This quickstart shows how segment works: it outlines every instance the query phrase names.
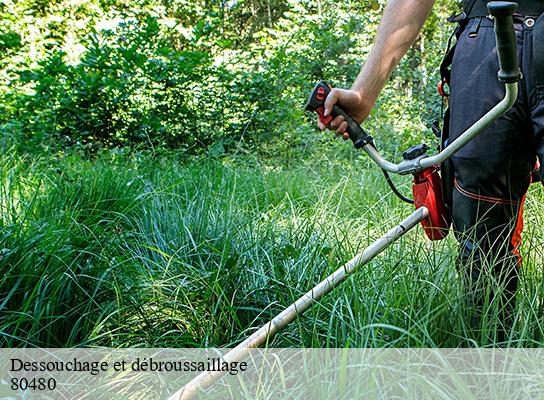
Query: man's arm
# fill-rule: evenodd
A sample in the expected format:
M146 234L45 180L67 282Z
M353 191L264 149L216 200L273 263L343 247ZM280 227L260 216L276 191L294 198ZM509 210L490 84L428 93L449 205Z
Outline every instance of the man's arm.
M372 49L355 82L350 90L340 89L333 89L325 101L325 115L329 114L333 107L337 103L353 116L358 123L362 123L368 116L382 90L390 76L393 70L411 46L417 37L436 0L390 0L385 9ZM341 115L329 123L329 128L335 130L338 135L343 134L344 139L348 140L349 136L346 132L347 124ZM324 125L318 120L319 129L325 129Z

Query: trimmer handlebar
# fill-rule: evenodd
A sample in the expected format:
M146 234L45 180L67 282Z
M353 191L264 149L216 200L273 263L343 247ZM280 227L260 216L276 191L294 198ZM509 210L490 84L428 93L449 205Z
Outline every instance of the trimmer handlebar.
M513 83L519 81L521 75L518 63L515 32L513 26L513 13L518 9L518 4L513 2L501 1L495 1L488 3L487 7L490 14L495 20L495 32L498 56L499 58L500 69L498 76L501 81L508 83Z
M398 164L391 163L383 158L378 152L374 146L367 146L372 141L372 137L365 132L341 106L335 105L330 116L324 117L324 103L331 89L325 82L318 83L310 95L306 104L306 110L317 112L322 123L328 125L330 121L338 115L342 115L348 124L347 131L356 148L361 148L385 171L402 174L416 173L434 165L439 165L455 153L479 134L494 121L508 111L516 101L518 93L518 82L521 76L517 60L516 39L513 23L513 14L517 7L517 3L502 1L493 1L488 4L488 10L495 20L495 32L500 69L498 76L501 81L505 83L505 97L494 107L439 153L432 156L420 155L412 159L406 159Z

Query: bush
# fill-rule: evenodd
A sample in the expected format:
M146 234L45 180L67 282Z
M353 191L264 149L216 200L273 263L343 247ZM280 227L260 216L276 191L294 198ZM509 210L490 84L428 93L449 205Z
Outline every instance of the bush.
M142 22L135 21L124 24L115 32L92 32L87 39L86 49L79 64L69 65L65 60L66 54L57 51L40 63L38 68L21 74L23 81L35 90L16 99L17 120L27 121L24 127L25 137L32 142L39 143L47 142L54 147L74 146L101 147L146 145L154 147L185 148L190 151L200 148L206 148L217 140L231 142L253 114L247 111L254 107L255 97L250 93L261 91L262 79L247 79L243 72L229 72L224 66L214 66L211 53L197 50L176 50L157 22L157 18L149 17Z
M373 2L365 6L324 2L320 9L303 1L278 2L276 10L264 19L265 3L238 2L230 9L204 6L198 2L192 9L184 2L168 2L161 6L155 1L144 1L125 13L106 11L116 7L116 1L99 7L89 0L86 11L70 10L88 15L112 13L109 29L97 28L96 17L90 17L85 29L71 34L78 40L68 47L50 26L58 26L69 33L66 22L69 6L56 5L41 11L48 23L47 35L34 45L44 52L34 60L29 60L30 45L11 35L15 22L6 28L7 33L0 37L0 51L9 44L14 63L7 75L7 84L0 93L5 113L0 119L9 132L20 131L24 146L62 149L69 147L84 148L92 151L106 147L150 147L155 151L174 148L193 154L207 152L216 155L243 145L259 149L272 155L297 153L319 140L312 129L314 116L306 118L302 106L307 93L317 81L325 79L338 86L349 86L359 70L360 62L367 56L381 13L379 2ZM432 88L437 75L436 66L445 32L432 16L419 42L396 71L375 112L381 122L369 121L370 128L395 132L408 142L418 142L431 119L437 117L438 99ZM393 119L399 126L384 126ZM78 54L72 49L78 46L85 46ZM251 17L246 13L252 10L259 14Z

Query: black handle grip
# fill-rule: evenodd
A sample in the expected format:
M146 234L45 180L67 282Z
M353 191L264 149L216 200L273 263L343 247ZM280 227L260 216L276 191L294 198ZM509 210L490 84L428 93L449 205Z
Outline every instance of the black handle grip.
M349 135L350 140L352 140L354 147L358 149L362 147L372 141L373 139L361 126L354 121L353 117L338 105L334 105L331 114L334 119L338 116L342 116L348 125L346 131Z
M500 67L498 79L506 83L514 83L520 80L521 74L518 63L516 44L516 38L513 23L513 13L517 10L518 4L513 2L503 1L493 1L488 3L487 7L489 12L495 19L495 34Z
M334 118L341 115L348 124L347 132L355 147L360 148L369 143L372 142L373 138L357 124L349 114L338 105L334 105L330 116L324 117L324 103L331 90L330 86L325 82L321 82L316 85L308 98L305 108L308 110L317 112L322 123L326 125Z

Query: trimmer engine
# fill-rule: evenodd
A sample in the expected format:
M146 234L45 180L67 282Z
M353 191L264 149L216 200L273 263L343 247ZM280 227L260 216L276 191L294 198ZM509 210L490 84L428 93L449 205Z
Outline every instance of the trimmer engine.
M417 209L423 206L427 208L429 212L429 216L421 222L427 237L431 240L440 240L446 237L451 223L451 216L444 204L442 190L441 178L439 172L440 168L437 166L433 166L415 174L412 187L414 203L415 208Z
M423 206L427 208L429 212L429 216L421 222L427 237L431 240L440 240L446 237L451 223L451 216L444 202L443 186L441 181L440 168L437 164L413 174L414 178L412 187L414 207L417 209ZM404 160L413 160L424 157L428 148L426 144L414 145L403 153Z

